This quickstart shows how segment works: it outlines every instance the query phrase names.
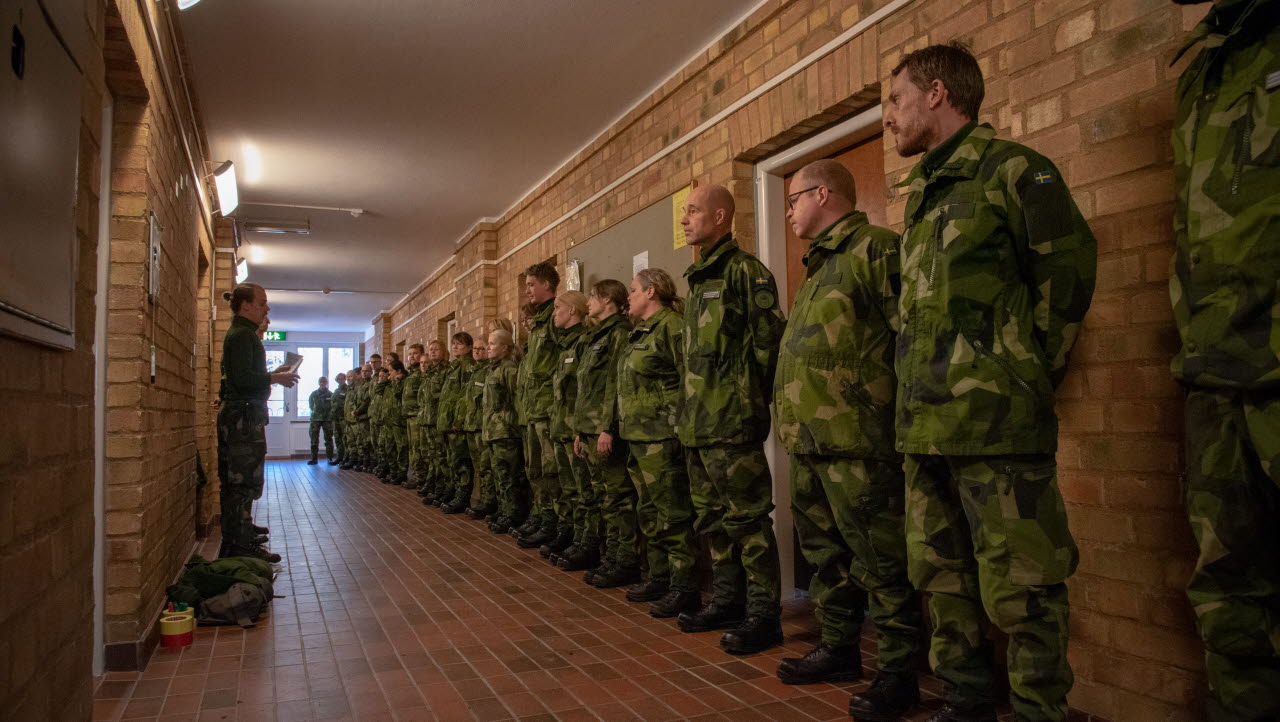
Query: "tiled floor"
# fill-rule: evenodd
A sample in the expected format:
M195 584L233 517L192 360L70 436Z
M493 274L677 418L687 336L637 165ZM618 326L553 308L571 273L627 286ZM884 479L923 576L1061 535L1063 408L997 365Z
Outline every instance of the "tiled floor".
M781 684L774 675L780 657L802 655L817 639L811 609L803 602L788 603L784 612L786 648L737 659L718 649L719 633L683 635L671 620L651 619L646 606L626 602L621 589L598 590L582 583L580 574L555 570L533 550L520 550L508 536L493 536L482 523L423 506L411 491L382 484L369 475L295 462L269 462L266 494L256 507L257 520L272 527L272 548L284 557L270 614L254 628L198 628L193 645L179 652L158 651L142 673L108 673L98 685L93 719L208 720L651 720L697 719L766 720L847 720L847 698L868 683L796 687ZM924 720L938 705L935 679L925 678L924 703L911 720Z

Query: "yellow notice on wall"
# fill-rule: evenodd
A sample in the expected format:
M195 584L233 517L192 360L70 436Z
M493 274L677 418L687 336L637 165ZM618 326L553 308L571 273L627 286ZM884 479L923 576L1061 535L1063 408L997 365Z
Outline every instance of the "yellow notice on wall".
M692 189L692 185L679 191L672 196L673 230L673 249L679 249L686 246L685 236L681 224L681 220L684 214L685 205L688 197Z

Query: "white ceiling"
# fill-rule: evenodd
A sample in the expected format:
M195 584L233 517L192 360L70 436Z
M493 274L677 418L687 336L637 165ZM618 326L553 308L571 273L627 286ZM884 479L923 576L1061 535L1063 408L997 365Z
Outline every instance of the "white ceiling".
M250 262L250 279L269 288L357 290L357 294L270 293L272 328L283 330L363 331L380 309L388 308L446 259L457 240L481 217L498 217L632 106L753 9L760 0L207 0L180 14L193 68L193 81L215 161L235 161L242 205L233 215L243 220L310 220L311 235L244 234L246 242L261 249L262 263ZM256 206L253 202L363 208L366 214Z

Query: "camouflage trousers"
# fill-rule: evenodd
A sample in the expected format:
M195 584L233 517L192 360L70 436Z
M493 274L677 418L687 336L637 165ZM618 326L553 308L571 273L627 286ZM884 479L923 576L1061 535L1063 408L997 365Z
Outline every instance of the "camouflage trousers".
M449 468L449 447L446 433L433 426L429 429L428 435L431 457L428 464L427 487L429 491L433 491L439 496L443 496L447 488L451 488L451 478L448 473Z
M598 504L591 486L591 473L587 460L576 455L574 448L574 440L554 440L558 474L561 486L556 508L561 533L568 532L572 534L573 544L580 546L594 546L599 544ZM590 522L591 528L587 529Z
M318 455L319 439L321 433L323 430L326 458L333 459L334 443L333 421L325 421L311 420L309 424L309 433L310 449L313 459Z
M221 405L217 419L218 465L220 481L220 493L222 549L232 554L251 546L256 535L252 526L252 502L261 496L263 490L266 449L265 429L267 414L264 406L253 402L228 401Z
M780 617L780 570L777 544L770 515L773 509L771 476L762 443L735 445L723 444L686 448L685 453L691 500L696 516L694 531L707 536L711 555L713 600L728 604L736 603L745 597L749 614L770 617Z
M638 565L638 524L636 516L636 489L629 476L627 468L628 443L614 436L611 453L606 457L598 452L599 435L583 435L583 442L589 452L587 457L593 497L597 500L597 521L588 520L586 525L598 524L604 540L604 558L626 567Z
M1208 717L1216 722L1280 718L1280 523L1280 397L1273 394L1261 395L1224 390L1191 389L1186 397L1186 507L1199 549L1199 559L1186 591L1197 618L1197 626L1206 650L1206 666L1212 695L1208 705Z
M832 645L858 645L865 607L869 609L877 630L879 671L896 673L913 671L922 640L922 616L919 596L908 580L904 516L905 487L901 463L820 455L798 454L791 457L791 504L802 553L816 569L808 591L815 604L823 642Z
M345 461L347 450L347 443L346 424L344 420L340 419L333 422L334 436L334 446L335 454L333 458L340 463Z
M357 464L359 458L361 442L360 425L354 422L347 422L344 431L345 451L344 462L350 464Z
M455 503L465 496L469 500L473 485L473 460L470 454L470 447L468 432L456 431L448 431L445 435L448 446L448 461L449 471L447 483L443 485L441 497L448 502Z
M946 700L963 706L989 702L989 687L993 675L992 652L982 631L984 615L1009 636L1007 656L1011 705L1019 720L1066 720L1066 696L1074 680L1066 655L1069 612L1066 580L1075 570L1079 554L1069 530L1052 455L970 456L908 455L906 459L906 535L910 581L926 596L933 628L929 658Z
M362 455L363 465L372 470L376 466L377 460L375 451L376 443L376 438L375 434L376 428L370 421L366 420L362 422L363 430L363 434Z
M640 529L647 539L647 557L650 579L668 579L671 589L681 591L696 591L694 575L695 545L693 526L694 517L683 447L676 438L657 442L629 442L628 472L637 492L637 515Z
M540 521L540 528L554 533L558 526L558 519L555 507L560 487L553 443L550 437L549 422L545 419L530 422L525 426L524 441L524 457L532 498L530 514Z
M423 463L425 436L422 429L421 423L416 415L405 418L407 452L406 469L406 478L411 474L416 483L411 486L416 486L421 483L422 475L420 470Z
M384 434L386 450L387 473L392 479L397 481L403 479L407 476L408 462L408 450L407 427L402 423L385 425Z
M491 477L493 481L497 498L499 515L517 522L522 522L528 512L528 483L525 477L525 469L522 440L514 438L491 440L489 446Z
M479 431L467 432L470 456L473 460L474 474L478 499L477 503L481 509L491 509L496 502L496 496L493 486L493 477L491 467L492 459L489 447L483 440L483 434ZM470 504L471 493L467 491L466 500Z

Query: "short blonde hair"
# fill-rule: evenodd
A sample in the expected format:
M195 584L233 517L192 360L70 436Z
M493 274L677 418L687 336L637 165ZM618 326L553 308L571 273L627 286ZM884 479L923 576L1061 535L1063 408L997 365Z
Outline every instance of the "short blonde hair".
M578 315L580 319L586 318L588 310L588 300L586 295L579 291L566 291L559 294L556 298L556 303L570 307Z

